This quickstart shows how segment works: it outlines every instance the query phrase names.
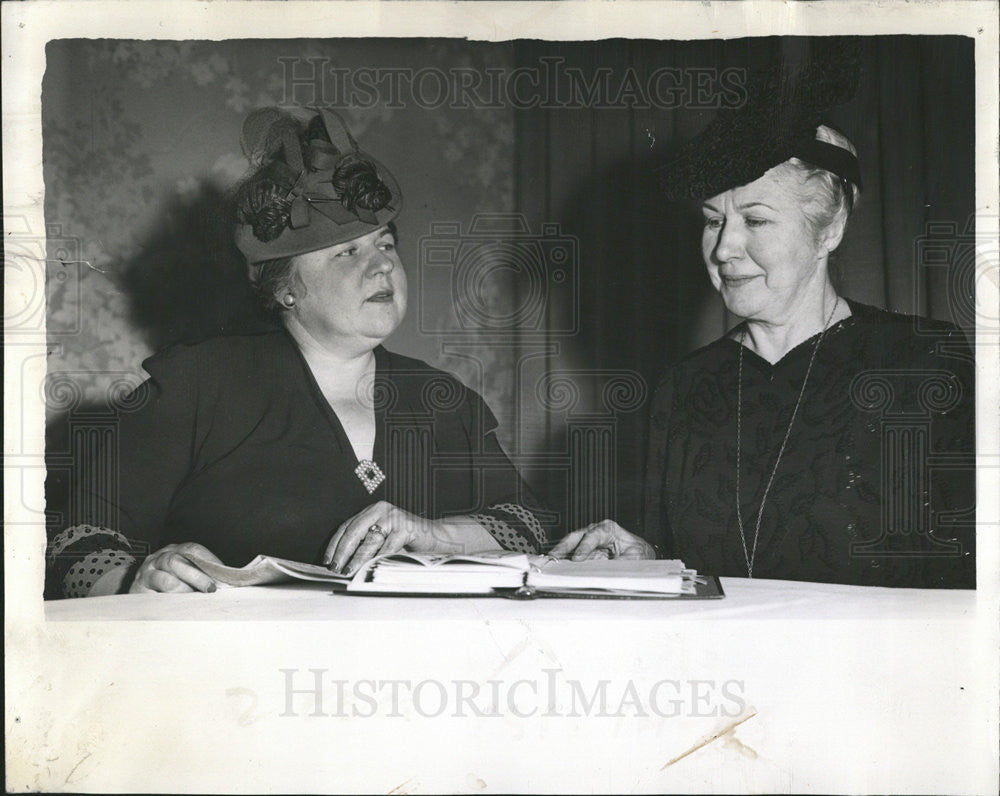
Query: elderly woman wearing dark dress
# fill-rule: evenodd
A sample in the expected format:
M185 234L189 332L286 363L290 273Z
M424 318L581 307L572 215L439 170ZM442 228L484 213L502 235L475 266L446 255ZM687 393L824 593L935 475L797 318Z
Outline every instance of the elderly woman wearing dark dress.
M828 269L861 191L861 176L855 149L844 135L817 121L815 109L795 110L784 100L763 108L759 103L714 121L666 171L663 182L674 198L699 199L703 218L702 254L709 278L730 313L745 319L721 338L669 368L653 399L644 503L644 540L607 521L569 535L552 552L579 559L596 555L646 557L657 554L651 542L701 572L729 576L909 587L974 587L973 358L963 333L951 324L887 312L843 297L835 288Z
M49 543L49 576L65 597L130 592L214 591L215 583L184 555L188 554L240 567L259 553L348 569L376 555L401 550L447 553L508 549L537 553L546 533L531 507L533 500L492 433L497 421L478 394L426 363L389 352L380 345L399 326L407 307L407 278L396 248L393 221L403 201L397 183L383 165L359 150L338 116L323 110L306 125L277 110L252 113L244 126L244 147L257 167L237 192L237 244L245 256L256 291L280 323L263 334L215 338L195 345L177 345L143 363L150 377L127 402L119 422L118 478L88 500L104 523L82 519Z

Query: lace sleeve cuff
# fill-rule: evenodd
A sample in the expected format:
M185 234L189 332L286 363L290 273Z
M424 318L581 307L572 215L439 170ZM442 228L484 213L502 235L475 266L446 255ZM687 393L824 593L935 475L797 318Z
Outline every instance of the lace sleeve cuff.
M480 522L504 549L531 554L537 554L541 552L547 541L546 533L542 525L531 511L520 505L508 503L494 505L480 513L471 516Z
M132 568L137 561L129 541L121 534L106 528L87 525L76 525L62 531L50 542L46 557L50 580L63 596L69 598L89 596L102 578L112 572Z

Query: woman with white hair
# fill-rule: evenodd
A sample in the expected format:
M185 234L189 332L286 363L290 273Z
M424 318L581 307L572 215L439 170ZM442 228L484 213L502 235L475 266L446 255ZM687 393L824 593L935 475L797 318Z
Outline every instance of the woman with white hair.
M651 557L656 545L701 572L730 576L910 587L974 587L973 357L962 332L952 324L888 312L856 302L837 292L829 267L861 192L861 171L854 147L842 134L821 122L817 103L777 81L757 91L745 108L717 119L665 169L664 184L672 198L698 199L703 217L702 254L709 278L730 313L744 319L721 338L687 356L667 371L652 402L642 539L607 521L569 535L555 548L554 555Z

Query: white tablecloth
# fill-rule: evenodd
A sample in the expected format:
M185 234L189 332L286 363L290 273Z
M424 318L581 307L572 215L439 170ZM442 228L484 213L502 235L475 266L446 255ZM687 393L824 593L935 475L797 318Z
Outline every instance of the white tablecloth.
M403 598L333 594L326 585L301 583L261 588L224 589L212 594L171 595L149 594L55 601L45 604L47 620L322 620L349 621L394 620L402 616L432 619L616 620L625 617L636 620L758 618L803 619L906 619L918 613L925 618L960 618L975 607L974 591L871 588L787 581L722 578L724 600L595 600L542 598L530 601L495 598Z
M324 585L296 585L183 595L133 595L47 603L37 637L25 640L31 666L8 663L8 743L31 761L38 789L154 791L240 790L429 792L662 791L986 792L995 790L997 765L994 726L996 650L981 642L986 607L974 592L873 589L772 581L723 580L727 598L717 601L641 601L396 598L334 595Z

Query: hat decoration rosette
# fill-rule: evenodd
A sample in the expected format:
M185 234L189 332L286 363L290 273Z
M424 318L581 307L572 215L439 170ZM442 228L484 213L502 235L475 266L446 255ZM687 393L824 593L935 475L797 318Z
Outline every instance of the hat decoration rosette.
M238 190L236 243L250 264L318 250L368 234L390 222L399 213L403 196L393 175L372 156L360 150L340 116L322 108L304 130L298 121L287 113L271 108L253 111L244 122L241 141L245 154L258 169Z
M794 157L829 171L861 188L859 161L849 150L816 139L817 128L825 122L829 110L854 98L860 78L860 49L856 40L848 38L830 38L813 43L811 56L798 65L778 64L752 74L747 85L746 102L737 108L721 110L704 130L681 147L675 158L659 169L660 184L670 200L705 199L754 181L770 169Z

